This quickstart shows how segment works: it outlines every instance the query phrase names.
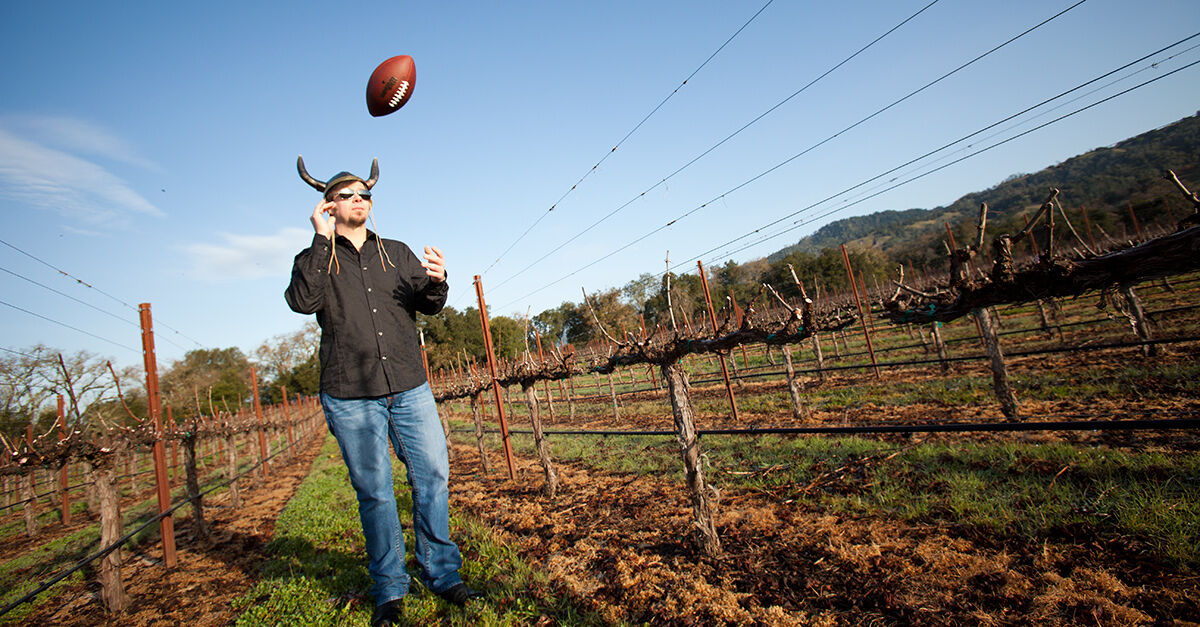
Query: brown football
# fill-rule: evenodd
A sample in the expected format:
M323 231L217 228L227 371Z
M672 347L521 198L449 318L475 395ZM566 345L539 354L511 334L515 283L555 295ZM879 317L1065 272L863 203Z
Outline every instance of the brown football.
M386 115L399 109L410 100L415 83L415 67L412 57L408 55L400 55L388 59L379 64L370 77L366 90L367 108L371 115L377 117Z

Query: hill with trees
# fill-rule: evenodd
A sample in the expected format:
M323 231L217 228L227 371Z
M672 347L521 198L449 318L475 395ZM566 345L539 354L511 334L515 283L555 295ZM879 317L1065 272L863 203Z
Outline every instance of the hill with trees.
M1078 213L1086 209L1089 221L1101 232L1119 240L1129 239L1149 223L1173 223L1191 211L1160 173L1172 168L1183 181L1200 181L1200 114L1109 146L1098 148L1031 174L1013 174L989 189L965 195L949 205L930 209L891 210L834 221L792 245L767 257L772 262L796 250L811 253L841 245L875 248L893 262L931 263L943 259L944 222L960 228L963 236L972 231L980 203L987 202L992 232L1003 232L1024 226L1023 218L1031 216L1045 199L1049 187L1061 189L1063 206ZM1130 206L1141 224L1134 224Z
M1191 210L1162 174L1168 167L1194 186L1200 186L1200 114L1107 147L1098 148L1035 173L1011 175L989 189L967 194L947 206L884 211L835 221L790 246L760 259L705 268L717 309L729 298L744 306L756 293L760 283L767 282L786 296L798 296L788 267L789 263L811 290L837 292L848 286L839 245L846 244L854 266L870 285L886 283L898 263L938 271L947 266L943 244L947 222L959 242L966 242L974 233L980 202L989 204L989 233L1016 232L1047 198L1049 188L1057 188L1073 223L1088 225L1091 237L1127 240L1152 228L1170 228ZM670 323L662 288L664 276L646 273L622 286L590 295L597 316L613 334ZM483 355L483 340L475 307L460 312L449 307L439 315L422 318L432 367L444 367ZM566 302L531 317L527 324L532 336L535 329L546 344L566 342L580 344L602 337L585 302ZM679 324L695 319L705 306L698 275L671 275L672 302ZM491 317L496 353L512 358L525 350L525 320L502 316Z

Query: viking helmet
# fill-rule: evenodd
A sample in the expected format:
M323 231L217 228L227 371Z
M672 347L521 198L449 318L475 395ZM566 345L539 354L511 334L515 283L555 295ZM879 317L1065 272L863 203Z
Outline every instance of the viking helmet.
M350 181L360 181L369 189L376 183L379 175L377 159L373 159L369 178L365 180L358 176L346 171L339 172L325 182L318 181L308 173L305 167L302 156L298 156L297 163L297 169L302 180L318 191L324 193L339 184Z

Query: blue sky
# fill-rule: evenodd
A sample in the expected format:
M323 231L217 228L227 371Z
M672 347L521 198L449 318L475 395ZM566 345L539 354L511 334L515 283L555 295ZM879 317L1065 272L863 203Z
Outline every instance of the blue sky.
M418 248L432 243L446 252L452 307L473 305L472 276L480 273L493 315L534 313L663 268L668 249L673 263L699 256L708 264L761 258L837 218L889 209L939 206L1019 172L1029 172L1196 113L1200 105L1200 66L1193 67L890 191L860 200L893 178L898 182L1199 59L1198 38L1052 104L937 155L808 210L738 244L792 230L747 248L735 245L705 252L1200 30L1200 10L1194 1L1087 0L1047 24L860 124L856 123L1073 4L1068 2L941 0L685 169L677 170L930 3L918 2L773 2L648 119L648 115L766 3L754 2L490 2L4 3L0 27L0 201L9 209L0 247L0 347L18 351L39 342L70 352L87 349L127 366L141 363L136 304L151 302L162 366L201 346L252 349L272 336L297 330L307 319L288 310L282 298L293 256L313 237L308 217L319 197L294 172L297 153L319 179L345 168L365 176L373 157L381 161L374 216L380 233ZM365 81L377 63L398 53L414 56L418 79L409 105L391 116L372 118L364 106ZM554 254L547 254L618 208L617 212ZM607 154L605 161L569 194L568 190ZM678 217L675 224L611 254ZM642 126L610 152L644 118Z

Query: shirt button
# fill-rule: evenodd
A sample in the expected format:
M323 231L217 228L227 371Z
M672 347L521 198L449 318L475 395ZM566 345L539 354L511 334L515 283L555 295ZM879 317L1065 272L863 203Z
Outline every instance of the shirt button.
M381 336L382 336L382 332L378 332L378 335Z
M370 292L372 291L372 288L368 288L367 291Z
M386 360L387 358L386 356L382 356L381 358L382 360Z
M377 309L373 308L372 311L372 313L376 313L377 311Z
M362 269L364 270L364 271L368 269L368 268L364 266Z

